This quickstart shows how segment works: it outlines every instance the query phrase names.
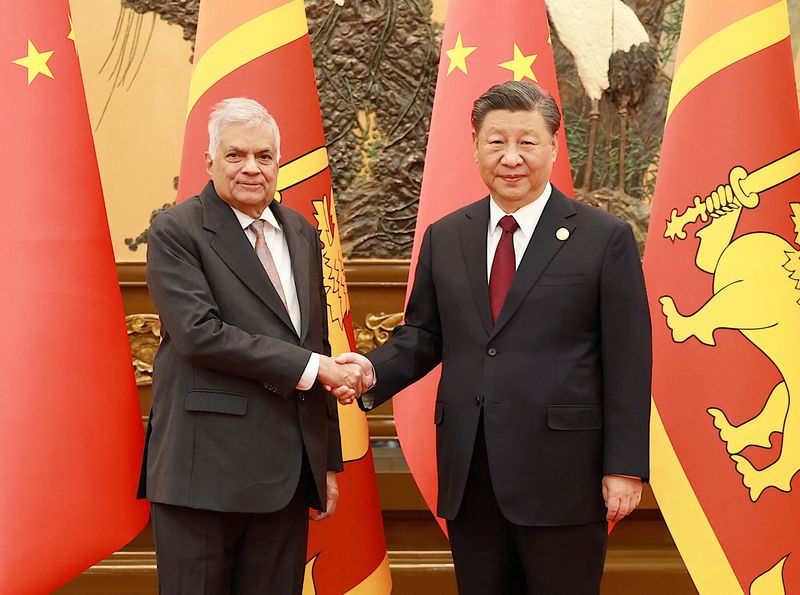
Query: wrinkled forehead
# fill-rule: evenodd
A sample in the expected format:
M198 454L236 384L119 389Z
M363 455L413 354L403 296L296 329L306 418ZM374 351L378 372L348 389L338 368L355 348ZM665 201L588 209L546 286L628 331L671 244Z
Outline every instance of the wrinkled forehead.
M259 151L270 150L274 151L276 147L276 140L272 129L267 125L260 123L251 123L242 122L238 123L232 123L220 128L218 144L217 149L226 150L233 147L241 149L255 149Z
M542 113L537 109L521 109L517 110L501 109L488 110L480 122L478 128L473 132L477 135L493 130L504 129L511 127L522 129L538 130L544 127L545 131L549 132Z

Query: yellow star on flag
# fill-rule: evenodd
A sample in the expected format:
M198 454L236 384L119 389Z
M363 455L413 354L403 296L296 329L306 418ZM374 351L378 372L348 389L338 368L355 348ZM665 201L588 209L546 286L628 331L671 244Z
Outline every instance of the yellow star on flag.
M537 54L532 54L528 56L524 55L515 42L514 47L514 56L512 60L499 64L500 67L510 70L514 73L514 81L521 81L526 76L535 82L539 82L532 70L532 65L538 56Z
M28 52L27 56L12 61L13 63L27 68L28 72L28 86L35 79L37 75L41 74L54 80L54 76L47 65L47 61L52 57L53 51L39 52L29 38L28 40Z
M72 19L71 14L68 14L69 23L70 27L70 30L68 35L67 38L74 42L75 42L75 34L74 27Z
M457 68L461 70L464 74L468 74L467 69L466 58L478 47L464 47L463 44L461 35L459 32L454 48L445 51L450 61L447 73L448 77L451 72Z

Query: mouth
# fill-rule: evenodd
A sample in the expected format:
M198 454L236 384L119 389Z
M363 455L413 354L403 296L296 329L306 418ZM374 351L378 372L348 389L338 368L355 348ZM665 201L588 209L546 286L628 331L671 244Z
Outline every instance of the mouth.
M237 182L237 185L241 188L247 191L257 191L262 188L262 184L255 182Z
M520 174L512 174L508 175L503 175L499 177L508 183L515 183L524 178L524 176Z

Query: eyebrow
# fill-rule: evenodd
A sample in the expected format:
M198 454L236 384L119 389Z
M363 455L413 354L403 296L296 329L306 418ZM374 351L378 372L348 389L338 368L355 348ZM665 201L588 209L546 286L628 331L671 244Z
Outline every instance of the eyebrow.
M244 149L234 145L232 145L227 148L225 152L234 152L245 153L248 152ZM270 147L264 147L266 148L261 148L253 152L255 154L269 153L271 154L274 150Z
M483 139L489 140L492 136L497 135L503 137L511 136L509 132L504 130L495 129L493 130L487 130L484 135ZM531 130L526 130L512 136L519 138L540 138L535 131Z

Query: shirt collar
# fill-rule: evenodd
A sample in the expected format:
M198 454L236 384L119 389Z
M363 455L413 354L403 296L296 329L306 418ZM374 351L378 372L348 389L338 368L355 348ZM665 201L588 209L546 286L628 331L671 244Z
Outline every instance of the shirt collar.
M277 230L281 231L281 227L271 209L267 206L262 213L259 219L263 220ZM256 220L248 215L229 205L236 216L243 230L246 229Z
M531 237L552 192L552 187L549 181L543 191L536 200L522 207L512 214L519 226L519 228L527 239ZM490 195L490 206L489 229L490 234L494 232L500 219L507 214L502 209Z

